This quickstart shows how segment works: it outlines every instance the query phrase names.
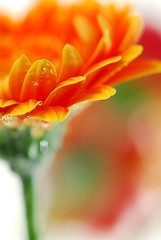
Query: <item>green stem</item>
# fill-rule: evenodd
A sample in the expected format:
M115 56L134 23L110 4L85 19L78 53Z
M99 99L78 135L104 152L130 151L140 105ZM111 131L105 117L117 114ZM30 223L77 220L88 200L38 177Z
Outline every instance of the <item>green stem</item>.
M28 237L29 240L37 240L38 238L37 233L35 229L34 212L34 193L32 177L30 176L24 176L26 177L21 177L22 182L23 186L24 200L26 211L26 219L27 223Z

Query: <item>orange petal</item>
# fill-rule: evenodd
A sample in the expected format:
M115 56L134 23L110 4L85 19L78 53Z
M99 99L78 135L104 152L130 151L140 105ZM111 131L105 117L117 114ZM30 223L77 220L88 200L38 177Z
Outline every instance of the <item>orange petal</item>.
M34 63L29 70L24 80L21 92L20 100L22 101L26 101L30 99L43 100L41 101L45 100L49 93L55 88L56 84L56 80L57 76L56 71L52 63L49 61L45 59L41 60L39 60Z
M88 63L87 62L86 70L90 65L102 60L109 51L111 47L111 40L109 31L106 29L96 48L96 49L93 54Z
M104 86L100 86L94 89L89 91L90 92L80 94L79 97L74 100L65 106L67 107L72 106L74 104L85 101L103 100L107 99L114 95L116 92L117 91L113 88L112 87L103 85Z
M98 72L96 71L100 70L105 67L113 63L119 62L122 58L121 56L115 56L117 57L113 57L106 60L102 61L97 64L96 64L90 69L89 70L85 75L88 77L89 76L93 73Z
M121 52L125 50L126 48L132 44L134 44L139 38L142 32L143 27L141 22L141 18L137 14L136 16L134 15L135 16L130 16L129 19L129 26L127 32L126 30L126 34L123 39L122 43L120 43L119 50Z
M14 116L23 115L28 113L35 109L37 106L41 104L41 102L40 101L36 101L31 99L32 100L26 101L28 102L19 103L18 105L14 106L8 110L5 114L5 116L14 115Z
M95 34L96 30L94 26L85 16L81 15L76 15L73 20L73 21L75 28L76 31L80 39L86 42L91 42L95 36Z
M100 38L101 31L99 34L99 30L97 25L96 22L92 21L85 15L76 13L73 17L73 24L75 28L75 32L76 32L78 36L76 42L77 40L77 44L76 45L78 48L82 58L85 59L86 63L89 59L89 55L90 57L93 53ZM85 11L89 11L87 9L87 7L85 7ZM79 47L79 43L80 41L81 45ZM90 6L88 5L89 10L90 8ZM97 2L93 3L94 4ZM93 4L92 7L93 9ZM84 46L83 48L81 47Z
M35 118L48 122L55 122L64 120L68 115L69 114L69 110L61 106L57 106L55 107L49 107L42 109L44 108L34 110L30 115L30 117Z
M0 79L0 99L3 99L10 100L10 96L9 83L9 79L7 75L5 78Z
M59 77L59 81L61 81L61 82L77 75L77 73L79 73L82 67L82 62L81 58L79 54L73 46L69 44L66 44L63 50L63 60L61 68L60 76Z
M29 68L30 68L31 64L27 57L23 55L18 59L16 60L12 67L10 72L9 83L10 94L13 99L19 100L20 98L20 94L23 82L27 72L28 72Z
M95 85L102 85L109 80L113 76L118 72L120 71L132 61L142 53L142 46L138 45L136 45L129 47L122 55L122 57L120 61L117 61L104 67L98 71L94 72L88 76L86 81L90 83L87 87L91 87Z
M111 84L109 83L115 84L120 83L124 81L128 81L129 80L138 78L153 74L161 73L161 61L157 60L147 59L145 60L137 60L133 62L132 62L126 67L116 74L111 79L107 81L107 84Z
M0 99L0 108L3 108L11 106L17 104L17 102L13 100L6 100Z
M85 75L87 78L85 82L84 86L88 86L92 85L91 86L95 84L96 83L98 78L96 77L98 73L99 74L102 69L106 69L106 74L108 74L108 67L112 65L112 66L121 61L122 57L120 56L115 56L117 57L110 58L101 62L100 62L92 67Z
M69 100L75 96L80 89L82 85L86 78L87 77L80 76L79 77L71 78L70 79L59 84L57 88L52 91L46 100L44 104L45 106L54 105L61 105L68 102Z
M123 62L123 66L129 65L128 64L139 56L143 51L143 47L140 45L133 45L131 46L127 49L127 50L123 52L122 56Z
M98 14L98 22L100 27L102 31L102 33L105 33L107 30L109 33L110 39L111 37L111 32L112 30L110 24L104 16L100 14L99 16Z

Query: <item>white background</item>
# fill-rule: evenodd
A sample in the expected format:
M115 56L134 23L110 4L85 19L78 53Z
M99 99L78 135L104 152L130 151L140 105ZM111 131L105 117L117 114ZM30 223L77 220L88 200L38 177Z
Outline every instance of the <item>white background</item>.
M21 185L18 178L14 174L10 172L8 165L4 162L0 161L0 239L7 240L27 240L24 227L24 215L23 202L21 198ZM152 216L148 222L142 227L138 229L137 222L133 222L134 226L136 226L137 231L134 233L133 231L133 237L127 234L127 236L122 239L121 236L121 231L126 230L130 230L125 228L127 227L130 228L126 223L124 229L122 226L118 226L116 230L116 238L114 239L111 237L109 232L109 239L106 234L98 235L97 234L93 235L92 240L147 240L161 240L161 201L158 196L158 199L153 199L153 201L160 201L160 206L158 203L158 209L154 209ZM161 0L135 0L136 6L154 26L161 30ZM0 0L0 11L4 11L9 12L14 17L19 18L23 15L23 11L28 9L34 2L34 0ZM81 226L75 226L74 231L70 231L70 226L64 228L64 229L60 231L55 229L52 239L59 240L89 240L90 238L87 234L85 228L81 229L82 235L78 234L78 230ZM151 207L148 203L151 194L147 193L145 197L143 202L139 202L138 198L138 204L134 210L133 208L133 213L138 211L142 211L142 206L147 203L147 209ZM143 211L142 215L146 216ZM75 2L74 0L69 2ZM65 2L65 0L61 0Z

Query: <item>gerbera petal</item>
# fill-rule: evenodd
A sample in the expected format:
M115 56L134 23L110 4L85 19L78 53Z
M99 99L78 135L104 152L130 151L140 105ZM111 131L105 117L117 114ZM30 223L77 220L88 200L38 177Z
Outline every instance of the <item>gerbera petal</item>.
M59 81L61 81L61 82L68 79L72 77L75 77L80 71L82 67L82 60L79 54L73 46L69 44L66 44L63 50L63 60L59 77Z
M82 97L83 102L84 101L95 100L100 100L107 99L112 96L116 93L116 89L115 89L111 87L107 86L103 85L105 86L100 86L90 91L86 96Z
M17 104L17 102L13 100L6 100L0 99L0 108L3 108L11 106Z
M93 54L86 66L86 69L92 64L96 63L105 57L105 56L109 51L111 47L111 39L109 31L106 29L96 48L96 49Z
M97 22L91 21L88 17L81 15L83 14L76 14L73 18L73 24L75 28L75 32L76 32L78 36L77 38L78 42L76 46L78 46L78 48L80 51L81 57L87 61L86 59L89 59L89 55L90 57L93 53L101 35L101 30L99 34L99 30L98 27L96 23ZM79 46L79 42L82 44L84 44L84 48L80 48ZM88 4L88 8L90 9L90 7ZM87 9L86 7L86 11L88 11ZM94 5L94 2L93 3Z
M39 60L34 63L31 67L27 73L25 78L23 84L21 92L20 100L22 101L26 101L30 99L43 100L47 97L50 92L54 89L56 85L56 81L57 77L56 71L52 63L49 61L45 59L41 60Z
M31 64L27 57L23 55L18 59L16 60L12 67L10 72L9 83L9 89L11 89L10 94L13 99L19 100L19 98L23 82L26 75L26 74L31 66Z
M78 15L78 14L74 17L73 21L75 28L76 31L80 39L86 42L88 42L92 41L95 36L96 30L94 26L88 19L81 15Z
M130 62L137 58L143 51L143 47L140 45L133 45L131 46L127 49L127 50L123 52L122 56L124 64L123 64L124 66L129 64L129 62Z
M61 106L58 106L54 107L48 107L44 109L42 108L37 110L37 109L33 111L30 115L30 117L35 118L48 122L55 122L64 120L68 115L69 113L69 109L67 109Z
M140 36L142 31L142 27L141 20L140 16L136 15L132 16L130 16L129 19L129 26L127 32L126 30L126 34L123 39L122 43L121 44L120 42L119 51L122 52L129 47L131 43L132 44L136 42L138 41L136 40L138 40Z
M108 79L107 84L115 84L120 83L123 81L127 81L133 79L142 77L153 74L161 73L161 61L150 59L148 59L144 60L140 59L133 62L131 62L128 66L124 68L109 80Z
M10 100L8 99L10 99L10 95L9 82L8 75L7 77L0 79L0 99Z
M102 85L104 86L100 86L94 89L89 91L90 92L80 94L77 99L74 100L67 104L66 107L72 106L73 104L86 101L103 100L107 99L114 95L116 93L116 89L112 88L113 87Z
M65 103L67 103L71 98L75 96L80 89L82 85L86 78L87 77L82 76L78 76L80 77L70 78L70 79L59 84L57 88L52 91L46 100L44 104L45 105L47 106L52 105L59 105Z
M85 75L88 76L93 73L98 72L96 71L100 70L105 67L113 63L119 62L122 58L121 56L115 56L117 57L113 57L106 60L102 61L97 64L96 64L90 69L89 70Z
M88 82L88 87L90 87L96 85L103 85L109 79L122 69L126 66L132 61L139 56L142 52L142 46L138 45L136 45L129 47L122 55L122 57L120 61L119 59L111 64L108 65L101 68L100 68L99 72L98 70L92 72L92 75L91 73L87 75L87 79L86 82ZM112 59L114 59L113 57Z
M90 85L94 85L97 80L97 74L99 74L102 69L106 69L106 71L108 67L112 65L114 65L119 62L121 61L122 57L120 56L115 56L117 57L110 58L101 62L100 62L92 67L85 75L87 79L86 80L86 81L84 85L89 87ZM108 74L108 71L105 72Z
M32 100L32 99L26 102L20 103L17 105L10 108L5 114L5 116L14 115L12 116L16 115L15 116L27 114L28 113L35 109L38 105L41 105L41 101Z
M109 36L111 36L111 33L112 31L110 23L107 21L103 15L99 14L98 17L98 22L100 27L102 31L102 33L105 33L107 30L109 32Z

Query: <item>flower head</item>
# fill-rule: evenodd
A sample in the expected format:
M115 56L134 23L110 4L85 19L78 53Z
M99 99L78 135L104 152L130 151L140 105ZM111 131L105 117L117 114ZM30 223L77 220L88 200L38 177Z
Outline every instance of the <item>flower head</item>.
M0 36L2 40L0 47L5 50L0 53L0 59L3 63L3 69L0 73L3 78L1 78L0 99L0 115L4 123L13 121L17 123L31 123L35 119L47 122L56 122L65 119L69 112L70 107L81 102L86 101L106 99L115 94L115 89L111 85L149 74L156 73L161 71L161 63L156 60L135 60L142 52L142 46L136 44L140 34L142 26L140 16L134 13L129 5L121 9L113 3L103 7L93 0L88 0L69 6L62 6L52 0L42 1L29 12L25 19L15 23L8 19L1 17L2 25L0 29ZM8 78L8 70L14 61L11 71ZM5 39L9 41L4 49ZM17 58L22 54L28 55L29 59L23 55L19 58ZM46 59L38 60L42 58Z

